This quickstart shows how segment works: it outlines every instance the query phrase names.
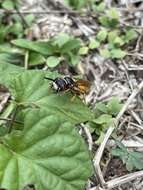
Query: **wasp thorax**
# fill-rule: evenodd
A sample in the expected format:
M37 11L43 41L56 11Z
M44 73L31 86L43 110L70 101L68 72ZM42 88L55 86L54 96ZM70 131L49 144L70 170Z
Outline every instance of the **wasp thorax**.
M60 78L56 78L53 83L53 88L57 91L64 91L66 88L66 81L64 79Z

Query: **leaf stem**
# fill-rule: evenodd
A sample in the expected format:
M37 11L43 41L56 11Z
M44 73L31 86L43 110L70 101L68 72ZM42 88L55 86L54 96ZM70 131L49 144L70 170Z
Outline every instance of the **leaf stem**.
M4 118L0 117L0 120L4 121L8 121L8 122L12 120L13 119L8 118ZM12 121L19 124L23 124L23 122L16 120Z
M8 133L10 133L12 131L13 123L15 122L15 118L18 111L19 106L17 105L14 111L11 119L9 123L8 129Z
M25 55L24 66L26 70L28 69L28 65L29 55L29 51L26 51Z

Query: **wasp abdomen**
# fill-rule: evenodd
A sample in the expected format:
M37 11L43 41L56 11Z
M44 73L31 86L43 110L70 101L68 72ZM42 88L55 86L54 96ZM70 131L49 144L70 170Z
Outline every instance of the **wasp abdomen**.
M75 82L72 78L68 77L64 77L64 79L66 82L67 87L70 88L74 86L75 84Z

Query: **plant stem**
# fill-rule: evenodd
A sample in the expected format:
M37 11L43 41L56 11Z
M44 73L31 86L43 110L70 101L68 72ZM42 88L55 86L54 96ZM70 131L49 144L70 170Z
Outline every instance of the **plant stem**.
M27 71L28 68L28 63L29 55L29 51L27 50L25 54L25 57L24 66Z
M10 133L12 131L13 123L15 122L15 118L18 111L19 106L17 105L14 111L11 119L9 123L8 129L8 133Z
M4 121L8 121L8 122L12 120L13 119L7 118L1 118L0 116L0 120ZM23 124L23 122L16 120L12 121L19 124Z

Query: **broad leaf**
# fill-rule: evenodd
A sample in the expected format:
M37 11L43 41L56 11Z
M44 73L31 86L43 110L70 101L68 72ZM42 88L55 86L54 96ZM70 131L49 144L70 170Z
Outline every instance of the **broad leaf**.
M17 46L22 48L34 51L40 53L44 55L52 55L52 53L53 53L51 44L49 42L35 41L37 42L33 41L32 41L24 39L16 39L18 40L13 40L12 43Z
M10 52L12 53L0 53L0 61L3 62L14 64L21 65L23 65L24 56L22 54L18 53L14 53Z
M24 68L11 64L4 62L0 62L0 84L2 84L8 87L9 87L9 86L11 83L11 81L14 76L18 75L25 70L24 69Z
M32 66L43 64L44 64L44 63L46 60L44 56L40 54L34 52L30 52L29 57L29 65Z
M0 144L0 186L9 190L22 190L25 185L30 184L34 184L37 190L46 190L44 189L57 190L65 189L72 190L83 190L86 181L91 174L91 164L89 155L87 151L84 143L82 139L75 129L71 124L49 112L49 114L43 110L37 109L33 111L29 110L25 115L24 122L24 130L21 132L14 132L9 135L3 139L3 144Z

